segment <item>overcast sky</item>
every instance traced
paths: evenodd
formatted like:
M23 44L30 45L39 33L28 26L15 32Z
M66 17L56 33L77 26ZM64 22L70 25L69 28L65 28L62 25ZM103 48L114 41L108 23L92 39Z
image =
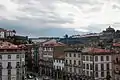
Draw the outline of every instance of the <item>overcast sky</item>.
M100 32L106 28L110 25L114 28L116 29L120 29L120 0L0 0L0 27L7 29L15 29L19 34L26 35L34 37L43 36L62 36L65 34L70 34L70 35L74 34L78 34L86 32Z

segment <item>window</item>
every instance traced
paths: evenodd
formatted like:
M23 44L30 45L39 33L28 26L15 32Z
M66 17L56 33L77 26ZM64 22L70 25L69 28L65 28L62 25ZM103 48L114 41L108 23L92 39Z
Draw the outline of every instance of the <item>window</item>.
M69 53L69 57L71 57L71 53Z
M98 77L98 72L95 72L95 77Z
M76 53L74 53L74 57L76 57Z
M78 64L81 65L81 61L78 61Z
M2 59L2 55L0 55L0 59Z
M86 75L89 76L89 71L86 71Z
M21 67L20 66L20 62L17 62L16 65L17 68Z
M59 69L59 66L57 66L57 69Z
M7 68L10 69L12 68L11 63L12 62L8 62L8 64Z
M16 58L19 59L19 55L20 54L16 55Z
M90 75L91 76L93 76L93 72L91 70Z
M11 59L11 55L8 55L8 59Z
M98 56L95 56L95 61L98 61Z
M12 70L8 69L8 80L11 80L11 71Z
M93 57L91 55L90 57L90 61L93 61Z
M119 61L119 59L117 57L116 60L117 64Z
M68 60L66 60L66 64L68 64Z
M101 61L104 61L104 57L102 55L101 57Z
M90 70L93 70L93 64L90 64Z
M106 56L106 60L109 61L109 56Z
M59 60L59 63L61 63L61 60Z
M95 71L98 71L98 64L95 64Z
M101 72L101 77L104 77L104 72Z
M107 63L106 66L107 70L109 70L109 63Z
M76 65L76 60L74 60L74 65Z
M88 63L86 69L89 69L89 65Z
M85 69L85 63L83 63L83 69Z
M12 70L8 69L8 75L11 75L11 71Z
M72 62L73 61L69 60L69 63L72 64Z
M80 54L78 54L79 59L80 58Z
M83 56L83 61L85 61L85 56Z
M101 70L104 70L104 64L101 64Z
M74 68L74 73L76 73L76 68Z
M16 73L17 75L17 79L19 76L19 71L21 70L17 69Z
M2 63L0 61L0 69L2 69Z
M87 55L86 57L86 61L89 61L89 59Z
M70 69L70 72L72 72L72 68L68 68Z

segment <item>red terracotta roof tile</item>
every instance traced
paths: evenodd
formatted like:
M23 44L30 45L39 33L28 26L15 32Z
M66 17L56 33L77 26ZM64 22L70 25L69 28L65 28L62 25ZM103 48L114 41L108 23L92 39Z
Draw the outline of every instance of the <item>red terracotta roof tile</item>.
M113 43L113 46L120 47L120 43Z
M104 49L96 48L87 48L87 49L82 52L86 52L90 54L99 54L97 53L103 54L110 53L114 51Z

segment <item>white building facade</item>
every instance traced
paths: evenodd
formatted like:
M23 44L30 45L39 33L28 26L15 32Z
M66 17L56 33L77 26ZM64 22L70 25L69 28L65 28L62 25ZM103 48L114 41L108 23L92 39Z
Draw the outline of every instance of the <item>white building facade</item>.
M63 70L64 68L64 59L54 59L53 65L55 70L56 69L57 70L58 69Z
M110 51L109 50L97 49L91 49L91 51L85 52L83 52L83 74L89 78L90 80L94 80L92 79L97 80L107 80L105 79L109 78L109 80L112 80L112 74L113 76L112 71L112 56ZM87 78L86 80L88 80Z
M13 37L15 34L16 33L15 30L7 30L0 28L0 38L2 38Z
M66 54L65 59L65 66L66 78L64 79L69 80L81 80L82 70L82 54L80 50L79 49L71 48L70 49L66 49L65 52L65 56Z
M0 80L22 80L24 78L25 70L24 66L25 64L25 51L15 45L13 45L9 43L9 46L4 44L5 43L1 43L4 45L0 46Z

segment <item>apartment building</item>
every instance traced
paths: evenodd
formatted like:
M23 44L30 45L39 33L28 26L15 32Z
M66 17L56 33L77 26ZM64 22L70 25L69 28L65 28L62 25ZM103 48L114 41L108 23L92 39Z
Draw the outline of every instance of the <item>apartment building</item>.
M113 61L113 73L114 74L113 78L114 76L113 80L120 80L120 43L113 43L113 47L116 52L116 54L114 54L112 59Z
M66 56L65 57L65 79L63 80L81 80L82 78L82 55L81 50L73 48L66 48L65 51L64 50Z
M53 71L52 73L53 69L53 61L54 61L53 57L55 45L56 46L62 45L62 43L60 43L55 40L49 40L51 41L47 41L40 44L39 51L39 60L40 70L39 68L40 72L40 75L44 75L42 74L49 76L53 76Z
M65 55L64 51L65 45L58 45L54 47L54 51L53 58L54 58L53 62L53 66L54 70L53 68L53 74L54 78L59 79L63 79L63 73L64 75L63 71L64 73L65 61Z
M91 48L86 48L82 50L83 62L83 73L81 74L85 75L86 79L85 77L85 80L112 80L112 75L113 77L112 70L112 51L103 49L95 48L93 48L89 47Z
M12 44L8 42L0 42L0 80L20 80L24 79L25 69L24 64L25 66L25 52L23 46L19 46Z
M0 38L3 39L14 36L16 32L15 30L8 30L1 28L0 29Z

